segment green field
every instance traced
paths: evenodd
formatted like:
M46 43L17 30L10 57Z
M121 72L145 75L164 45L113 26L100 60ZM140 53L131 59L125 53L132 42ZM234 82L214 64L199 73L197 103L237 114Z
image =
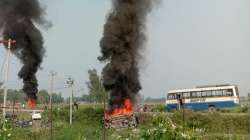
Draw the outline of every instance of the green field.
M106 130L106 139L109 140L154 140L163 139L161 140L170 139L168 140L181 139L214 140L215 139L222 140L226 139L245 140L250 139L250 108L239 108L219 110L215 112L201 111L195 111L185 110L184 115L184 123L183 120L183 115L181 111L168 112L162 112L161 106L157 105L154 110L154 112L139 113L140 124L137 129L124 129L114 130L112 129ZM69 126L69 110L67 106L59 108L55 108L53 111L53 128L52 133L53 140L96 140L103 139L104 135L103 134L104 130L102 127L102 118L103 110L101 105L87 105L81 106L79 110L73 112L73 124ZM2 128L0 139L1 138L6 135L11 134L11 136L6 136L6 139L15 140L50 140L50 127L41 127L41 122L47 122L49 114L46 110L43 114L43 120L34 122L32 127L20 128L13 127L10 122L5 134ZM29 117L29 115L23 113L18 115L18 117Z

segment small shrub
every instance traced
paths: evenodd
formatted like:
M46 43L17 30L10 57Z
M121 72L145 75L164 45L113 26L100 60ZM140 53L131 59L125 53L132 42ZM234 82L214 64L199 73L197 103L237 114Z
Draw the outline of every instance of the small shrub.
M11 131L13 130L12 127L11 123L8 122L10 121L5 120L1 120L0 125L0 139L3 140L9 140L11 137L13 132Z
M185 130L184 134L183 132L183 128L181 127L179 127L173 123L172 122L169 118L164 115L158 114L160 115L155 115L152 122L153 126L152 128L148 129L143 129L140 137L145 140L181 140L185 139L186 140L190 140L195 139L191 131Z
M247 113L249 108L246 106L244 107L242 107L240 111L242 113Z
M165 110L165 105L163 104L159 104L157 105L152 108L152 112L164 112Z

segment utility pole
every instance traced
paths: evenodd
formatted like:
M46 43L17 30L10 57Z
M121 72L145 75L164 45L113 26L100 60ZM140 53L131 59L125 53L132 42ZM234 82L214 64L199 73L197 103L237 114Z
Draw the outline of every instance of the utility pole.
M105 119L106 115L106 94L104 94L103 99L103 106L104 110L103 115L103 119ZM104 121L102 125L103 125L103 140L106 140L106 130L104 122L105 123Z
M53 106L52 105L52 96L54 88L54 79L56 75L56 72L51 71L50 74L51 78L50 85L51 83L50 88L50 132L51 140L53 140L53 134L52 136L53 132L53 128L52 125L53 127L52 122L53 118L52 117Z
M9 69L10 57L11 49L11 45L16 43L16 41L11 39L7 39L9 40L1 40L0 43L6 43L8 44L7 49L7 56L5 64L6 65L5 70L4 87L4 95L3 110L3 117L5 120L6 112L6 105L7 95L8 87L9 73Z
M68 87L71 87L71 91L70 102L70 126L72 123L72 110L73 102L72 101L74 89L73 91L74 81L71 77L69 77L66 83L70 86Z
M103 127L103 140L106 140L107 139L106 132L105 122L104 121L106 120L104 120L106 116L106 92L104 92L105 94L103 96L103 106L104 110L103 115L103 125L102 123ZM103 80L101 77L101 82L103 85ZM105 89L104 88L104 90L105 90Z

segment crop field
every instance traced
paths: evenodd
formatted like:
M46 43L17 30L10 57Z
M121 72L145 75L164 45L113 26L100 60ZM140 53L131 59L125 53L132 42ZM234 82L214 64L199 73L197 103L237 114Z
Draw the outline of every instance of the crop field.
M55 107L53 111L52 132L51 130L49 120L50 115L48 110L43 112L42 116L42 120L37 121L33 121L33 125L21 128L22 127L16 127L11 121L2 123L2 126L7 124L7 129L0 132L0 139L21 140L47 140L51 139L56 140L96 140L100 139L113 140L163 140L167 139L172 140L177 139L212 140L216 139L221 140L227 139L238 140L246 140L250 139L250 108L246 107L241 108L239 107L231 109L225 109L214 112L184 110L184 116L182 111L164 112L163 107L165 106L157 104L152 112L142 112L138 113L140 125L135 129L130 128L122 129L104 129L102 126L103 109L101 105L88 105L80 106L79 109L73 112L73 121L72 125L69 125L69 107L65 106L60 108L60 106ZM28 113L17 113L19 119L29 119ZM51 131L53 136L51 138Z

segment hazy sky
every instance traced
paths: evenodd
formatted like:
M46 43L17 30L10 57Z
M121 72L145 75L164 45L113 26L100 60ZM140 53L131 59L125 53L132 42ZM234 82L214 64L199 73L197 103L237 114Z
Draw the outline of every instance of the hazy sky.
M190 88L198 85L230 83L239 85L240 94L243 95L250 91L250 54L250 0L161 0L163 1L156 10L149 15L147 23L148 27L147 31L148 41L145 48L145 58L141 64L141 78L143 90L140 92L146 96L157 97L165 97L168 90L180 88ZM56 88L61 88L65 86L66 79L70 74L76 81L76 89L84 89L79 91L78 95L88 92L85 83L88 79L88 69L97 68L100 73L103 65L98 62L96 58L100 55L99 42L101 37L106 16L110 9L110 0L42 0L43 5L47 7L47 19L53 23L53 27L48 30L42 29L46 44L47 51L46 56L42 65L43 69L38 73L38 77L40 84L40 89L45 89L49 88L49 72L52 70L58 73L55 84ZM18 79L16 75L21 66L17 59L12 55L11 68L11 75L9 84L14 88L20 88L23 84ZM6 51L0 47L0 56L2 59ZM68 96L69 90L56 90L63 92L64 96ZM3 64L1 59L0 64Z

